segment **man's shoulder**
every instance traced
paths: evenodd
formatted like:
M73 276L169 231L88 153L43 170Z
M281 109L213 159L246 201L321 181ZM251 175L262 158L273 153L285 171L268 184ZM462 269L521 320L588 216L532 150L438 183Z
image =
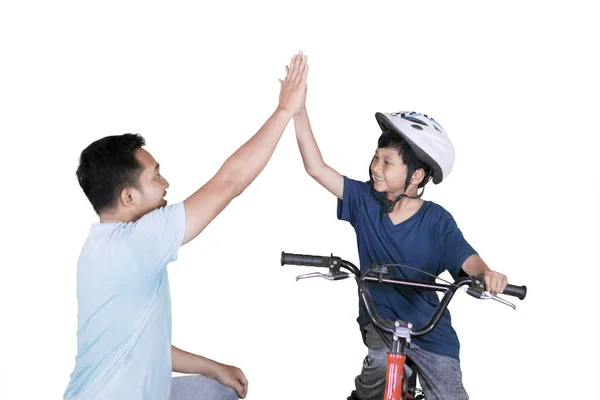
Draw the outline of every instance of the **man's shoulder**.
M125 223L122 228L126 230L129 229L133 229L138 226L146 227L156 221L157 222L163 221L171 219L185 218L185 208L183 202L179 202L171 205L167 205L151 211L145 214L134 222Z

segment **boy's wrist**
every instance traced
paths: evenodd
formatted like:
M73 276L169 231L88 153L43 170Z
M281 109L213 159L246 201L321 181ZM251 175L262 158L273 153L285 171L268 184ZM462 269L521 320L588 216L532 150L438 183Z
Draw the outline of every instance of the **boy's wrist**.
M308 116L307 111L305 107L303 107L295 116L294 114L294 118L298 117L302 117L303 118Z

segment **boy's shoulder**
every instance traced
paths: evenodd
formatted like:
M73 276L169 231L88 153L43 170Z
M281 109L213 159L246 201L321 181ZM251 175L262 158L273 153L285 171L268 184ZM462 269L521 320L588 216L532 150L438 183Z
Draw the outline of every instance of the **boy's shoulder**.
M370 193L371 191L371 187L368 181L357 180L346 176L344 176L344 177L345 184L347 184L354 188L355 191L365 193Z
M453 222L454 220L452 214L439 204L426 199L422 207L424 212L422 213L424 219L429 222L432 226L441 227Z
M452 217L452 216L449 211L447 211L444 207L439 204L429 200L425 200L424 202L425 202L424 206L427 206L427 211L431 213L435 213L441 217Z

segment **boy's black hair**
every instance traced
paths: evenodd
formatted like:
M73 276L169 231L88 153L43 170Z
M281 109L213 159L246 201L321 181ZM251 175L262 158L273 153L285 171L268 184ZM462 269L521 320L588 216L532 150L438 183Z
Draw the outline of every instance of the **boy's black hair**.
M415 153L407 142L398 134L391 130L384 130L378 140L378 148L389 148L396 149L401 157L403 162L407 167L407 174L404 191L407 190L411 179L414 172L421 168L425 171L423 180L419 183L418 188L422 188L429 182L433 175L433 171L431 167L418 159Z
M142 171L142 167L135 157L135 151L145 145L145 140L140 134L128 134L108 136L94 142L82 151L76 174L80 185L97 214L115 206L117 198L125 187L135 187L139 189L139 176Z

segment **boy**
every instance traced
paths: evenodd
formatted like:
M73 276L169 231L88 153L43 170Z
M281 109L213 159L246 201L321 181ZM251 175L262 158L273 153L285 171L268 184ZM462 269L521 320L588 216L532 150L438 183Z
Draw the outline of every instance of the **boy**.
M447 269L456 279L462 270L469 275L483 274L487 290L495 294L503 291L507 282L506 276L491 270L466 241L451 215L439 205L421 199L424 187L431 178L436 185L449 175L454 161L454 151L448 136L437 122L423 114L413 113L375 114L382 131L369 169L370 177L369 182L361 182L344 177L324 162L312 132L306 108L294 117L297 140L305 168L309 175L338 198L338 218L350 222L356 231L361 270L368 268L376 262L410 265L437 276ZM419 368L421 383L429 399L463 400L469 398L463 386L459 360L459 341L451 325L450 315L447 310L438 326L428 335L413 340L406 352ZM434 292L399 289L384 285L373 285L370 289L377 312L385 320L391 322L397 320L410 322L418 328L426 324L439 300ZM386 354L389 350L391 339L378 334L364 311L360 309L358 321L368 353L364 361L361 373L355 380L356 388L348 399L379 400L383 398L386 369ZM434 279L416 271L396 268L394 273L409 279L428 280Z

